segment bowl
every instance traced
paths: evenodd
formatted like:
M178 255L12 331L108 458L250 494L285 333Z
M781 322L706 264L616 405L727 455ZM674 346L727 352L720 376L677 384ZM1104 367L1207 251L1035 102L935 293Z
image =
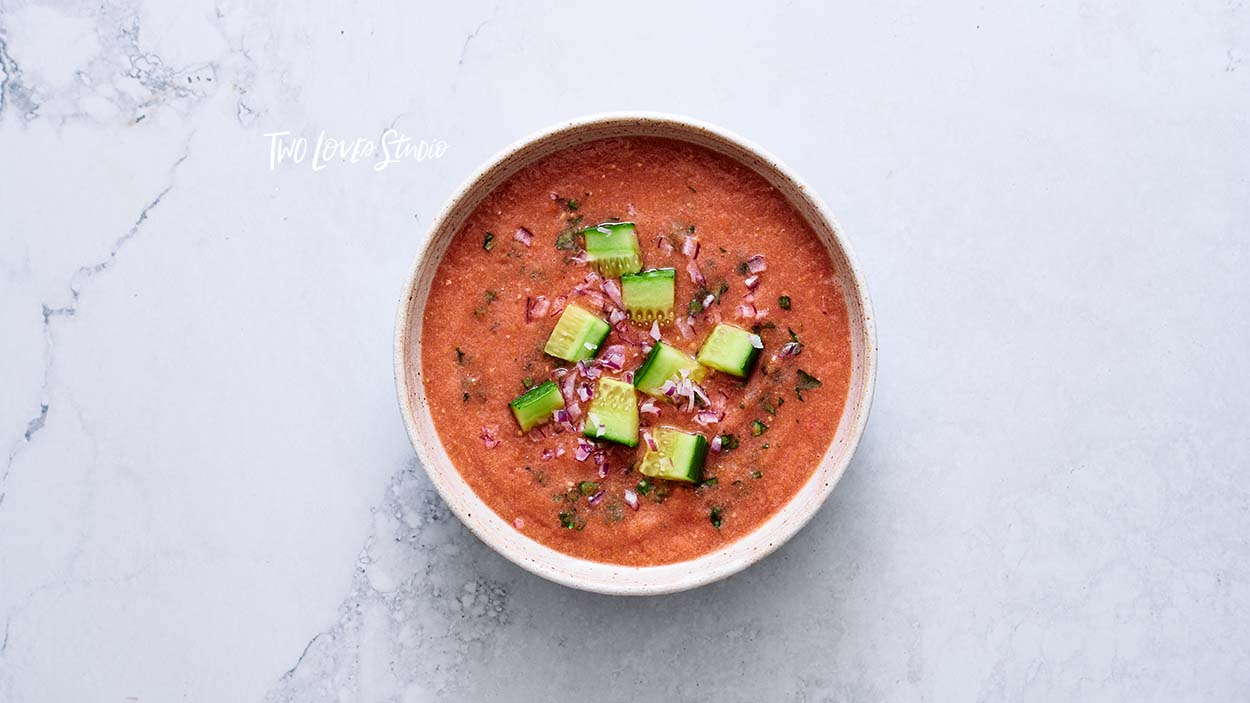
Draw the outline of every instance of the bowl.
M631 112L590 115L564 122L524 138L487 162L456 190L431 226L426 240L409 273L399 303L394 344L394 367L400 408L408 436L430 480L449 507L474 534L501 555L534 574L569 587L606 594L645 595L671 593L702 586L741 571L782 545L814 516L845 472L865 428L874 389L877 351L872 310L867 289L840 227L817 196L791 171L763 149L716 126L689 118L657 113ZM488 507L461 477L439 440L426 399L420 360L424 309L435 271L452 238L483 198L522 168L557 151L586 141L625 136L653 136L689 142L728 156L756 171L785 195L829 250L848 307L851 332L852 378L841 422L832 442L812 476L784 507L751 533L723 547L689 561L655 566L627 566L591 561L564 554L527 537Z

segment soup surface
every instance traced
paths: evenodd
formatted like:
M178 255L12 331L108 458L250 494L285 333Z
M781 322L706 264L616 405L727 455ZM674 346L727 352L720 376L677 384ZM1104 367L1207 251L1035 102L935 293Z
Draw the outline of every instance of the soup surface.
M836 432L850 383L851 357L848 314L828 253L784 197L751 169L702 147L653 137L595 141L558 152L520 171L485 199L460 230L441 261L425 307L421 366L435 427L456 468L485 503L523 534L562 552L592 560L631 565L654 565L690 560L752 532L795 495L812 474ZM655 326L663 341L694 356L717 323L725 322L755 333L764 347L746 380L711 370L701 382L701 393L672 402L638 393L642 435L663 426L702 434L710 443L700 484L643 477L637 467L649 444L641 440L636 448L582 438L581 420L549 421L523 434L508 404L528 388L550 379L558 384L569 412L583 420L598 376L629 381L655 341L651 324L622 320L617 281L594 273L579 232L603 222L635 222L644 268L676 268L674 318ZM563 308L572 302L613 324L595 359L575 365L543 353Z

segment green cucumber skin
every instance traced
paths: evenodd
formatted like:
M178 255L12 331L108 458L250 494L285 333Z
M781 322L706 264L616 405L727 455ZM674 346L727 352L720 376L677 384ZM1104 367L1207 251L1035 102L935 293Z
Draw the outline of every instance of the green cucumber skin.
M552 413L559 409L564 407L564 402L557 386L553 381L549 380L532 388L510 402L509 405L522 431L527 431L548 421Z
M704 343L696 357L701 365L741 378L749 377L762 351L750 344L750 333L736 326L720 323ZM719 348L708 348L715 341Z
M685 352L663 342L656 342L651 351L636 371L634 377L634 386L640 391L654 397L665 398L660 390L666 380L673 379L677 374L672 372L662 377L658 374L662 371L657 368L660 356L663 352L662 347L681 357L683 361L687 360L691 362L691 378L697 381L701 379L703 374L702 368L695 359Z
M639 422L636 392L630 384L610 378L601 378L598 383L595 396L586 412L586 417L582 425L582 435L589 439L609 441L629 447L637 447ZM608 408L609 412L603 408L607 398L614 388L621 393L628 393L628 397L619 409ZM598 434L598 425L592 421L592 417L600 419L604 426L604 434Z
M702 479L702 475L709 449L709 444L705 437L701 434L696 434L695 446L692 452L687 475L687 480L693 483L699 483Z
M653 269L633 274L622 274L621 279L621 287L626 309L632 317L638 317L639 312L653 311L666 318L672 315L675 295L675 268Z
M556 358L575 363L595 356L610 332L611 326L593 313L574 304L570 304L561 315L544 348L544 352ZM571 350L558 345L554 349L552 345L557 332L563 329L561 325L566 322L566 315L584 315L582 325L575 329L582 333ZM585 348L586 343L592 344L594 349ZM577 313L570 311L575 308L581 312Z

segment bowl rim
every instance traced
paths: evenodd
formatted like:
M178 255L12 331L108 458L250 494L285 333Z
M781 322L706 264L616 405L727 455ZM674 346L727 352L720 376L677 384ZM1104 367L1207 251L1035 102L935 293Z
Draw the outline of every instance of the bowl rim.
M393 369L401 414L408 438L425 472L441 498L462 523L492 550L530 573L571 588L610 595L659 595L692 589L726 578L765 558L798 533L824 505L854 457L866 427L875 390L878 350L874 311L862 271L842 229L822 199L789 166L759 145L717 125L683 115L652 111L608 111L566 119L530 133L513 142L481 163L451 194L425 230L425 237L407 272L399 300L393 343ZM432 460L418 436L416 415L405 367L405 340L420 272L433 253L435 237L481 178L531 146L559 135L596 126L630 121L642 123L659 123L706 133L755 157L801 193L817 216L823 218L846 264L861 311L851 321L862 328L864 350L862 391L858 400L859 411L847 437L847 447L807 510L781 525L772 541L741 556L687 577L669 582L592 582L535 559L516 554L499 537L484 528L480 518L472 516L467 507L455 499L441 472L429 470ZM656 571L657 576L674 566L694 564L720 552L712 551L689 560L662 565L632 566L587 560L556 550L521 534L531 544L572 561L638 574ZM799 492L754 530L720 549L732 551L793 507ZM447 457L456 479L465 484L470 493L483 503ZM486 505L485 518L504 519ZM812 477L821 469L818 463Z

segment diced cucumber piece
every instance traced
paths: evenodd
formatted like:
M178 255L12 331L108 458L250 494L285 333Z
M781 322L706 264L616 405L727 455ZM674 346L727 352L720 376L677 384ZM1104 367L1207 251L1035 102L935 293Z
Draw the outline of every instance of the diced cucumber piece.
M585 229L583 233L586 250L589 258L601 275L611 278L627 273L637 273L642 266L640 249L634 224L627 222L609 222Z
M698 352L697 359L700 364L737 377L746 377L750 372L763 346L760 336L730 324L720 323L713 330Z
M675 384L679 383L685 376L696 382L701 381L707 371L693 357L677 348L662 342L657 342L636 372L634 378L634 385L638 390L654 397L665 398L663 390L666 381L671 381Z
M700 482L709 445L705 437L697 433L689 433L670 427L659 427L654 431L653 440L657 446L653 450L649 445L639 465L639 471L642 475L692 483Z
M634 274L621 274L621 291L626 310L630 318L636 322L649 323L655 320L667 322L673 319L675 280L675 269L671 268L649 270Z
M548 354L557 358L572 362L594 357L611 329L609 324L576 304L569 304L563 311L546 344L544 351Z
M510 407L522 430L527 431L550 420L554 412L565 407L564 400L555 382L549 380L530 389L509 403Z
M639 417L636 396L633 386L627 383L602 376L598 381L595 394L587 411L583 422L582 433L586 438L606 440L631 447L637 446L638 440Z

